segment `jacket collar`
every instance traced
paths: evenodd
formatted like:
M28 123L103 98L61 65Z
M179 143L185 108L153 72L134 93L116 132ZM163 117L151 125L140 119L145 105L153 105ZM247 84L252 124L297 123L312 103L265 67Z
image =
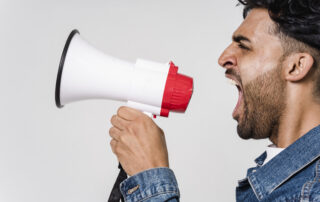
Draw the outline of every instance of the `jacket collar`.
M260 200L271 193L280 186L284 183L291 177L305 167L320 157L320 125L319 125L300 138L268 162L268 163L261 167L266 157L266 153L265 152L259 157L255 160L258 165L259 169L249 169L247 175L248 180L256 196Z

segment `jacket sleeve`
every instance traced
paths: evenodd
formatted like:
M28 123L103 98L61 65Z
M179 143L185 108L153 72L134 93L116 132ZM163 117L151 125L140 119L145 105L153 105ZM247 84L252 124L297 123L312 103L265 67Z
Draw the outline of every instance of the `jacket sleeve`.
M168 168L152 168L154 169L147 170L137 174L127 179L120 184L120 189L125 201L128 202L141 202L139 201L148 202L165 202L163 201L172 202L178 202L180 197L177 181L174 174L172 170Z

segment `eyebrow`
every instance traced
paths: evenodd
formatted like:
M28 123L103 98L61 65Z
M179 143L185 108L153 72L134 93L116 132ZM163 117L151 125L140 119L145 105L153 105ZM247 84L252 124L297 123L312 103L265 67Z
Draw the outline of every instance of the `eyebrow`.
M232 38L233 41L239 43L242 41L246 41L250 43L252 42L249 40L250 39L242 35L234 35Z

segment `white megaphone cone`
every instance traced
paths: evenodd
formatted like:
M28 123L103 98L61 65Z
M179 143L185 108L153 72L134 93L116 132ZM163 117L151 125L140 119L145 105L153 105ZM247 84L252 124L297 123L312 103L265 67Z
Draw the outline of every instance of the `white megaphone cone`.
M55 97L57 107L76 101L90 99L109 99L122 101L126 101L129 106L154 115L168 116L170 110L184 112L186 109L191 98L193 87L193 79L177 73L178 69L172 62L164 64L138 59L135 64L124 61L105 54L92 46L87 42L81 38L78 30L73 30L68 38L61 58L57 79Z

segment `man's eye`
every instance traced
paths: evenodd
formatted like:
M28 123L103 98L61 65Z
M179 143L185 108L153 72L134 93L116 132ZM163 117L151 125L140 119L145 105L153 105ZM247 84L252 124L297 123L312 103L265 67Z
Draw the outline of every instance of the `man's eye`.
M238 44L238 47L245 50L250 50L250 49L242 44Z

